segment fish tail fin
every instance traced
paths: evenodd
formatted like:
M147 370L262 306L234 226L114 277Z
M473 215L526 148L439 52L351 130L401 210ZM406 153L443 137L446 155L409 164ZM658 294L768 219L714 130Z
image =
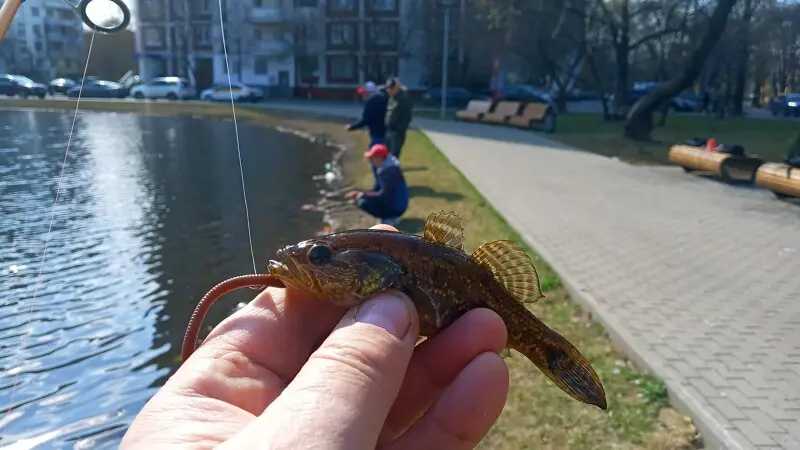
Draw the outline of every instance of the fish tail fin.
M511 347L523 354L530 360L558 387L576 400L599 407L603 410L607 410L607 404L606 395L601 380L591 365L575 346L571 344L568 340L549 328L537 319L533 320L543 329L526 333L523 342L514 342L510 340Z

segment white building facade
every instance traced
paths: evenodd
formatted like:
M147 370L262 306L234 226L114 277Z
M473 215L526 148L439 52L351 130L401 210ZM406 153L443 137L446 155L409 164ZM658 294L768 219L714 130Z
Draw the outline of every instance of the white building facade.
M25 75L45 83L57 77L78 75L82 73L84 56L83 25L74 8L60 1L42 0L26 0L18 10L0 50L0 69L4 72Z
M227 67L231 68L231 80L265 88L268 95L290 95L294 68L290 27L293 0L223 0L223 20L220 24L219 0L140 0L136 18L138 25L136 44L140 78L146 80L161 76L183 76L189 78L201 89L211 85L228 83ZM225 47L228 57L226 61L222 35L225 29Z

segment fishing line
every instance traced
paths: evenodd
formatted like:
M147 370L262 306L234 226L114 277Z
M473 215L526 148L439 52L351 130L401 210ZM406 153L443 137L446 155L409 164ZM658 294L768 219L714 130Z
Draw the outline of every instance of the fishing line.
M249 210L247 200L240 144L237 119L236 118L235 107L232 90L232 83L228 56L225 35L222 0L219 0L219 11L221 35L226 67L226 71L229 83L229 91L231 103L236 140L236 144L239 163L242 188L246 217L247 229L254 274L258 273L258 271L255 260L250 221Z
M50 216L48 228L45 238L44 246L37 276L34 288L33 298L27 316L25 327L29 327L32 315L35 309L38 292L40 285L50 237L64 173L72 140L84 84L92 51L96 30L92 30L87 57L80 85L68 141L57 184L56 193ZM14 375L7 409L0 425L0 433L4 429L8 416L13 408L13 399L17 386L18 378L23 371L19 370ZM23 336L19 345L20 353L24 348L25 342L32 333L32 328L28 328L27 332Z

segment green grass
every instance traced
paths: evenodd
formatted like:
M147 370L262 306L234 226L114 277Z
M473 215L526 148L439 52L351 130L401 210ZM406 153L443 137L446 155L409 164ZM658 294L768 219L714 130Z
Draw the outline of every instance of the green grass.
M658 380L632 366L613 345L600 325L591 321L569 297L561 285L560 279L543 259L527 248L537 268L546 297L531 308L543 321L573 342L592 363L604 383L609 403L609 414L570 399L544 377L527 359L517 353L507 361L511 370L511 390L506 407L498 423L482 443L480 448L595 449L644 448L651 449L668 449L691 448L695 431L693 426L667 405L665 385ZM410 133L403 151L402 162L410 188L420 194L413 198L409 210L397 227L403 231L420 233L428 213L442 209L455 211L464 218L466 251L470 251L485 242L500 239L511 239L524 244L522 239L422 133L414 131ZM352 160L361 166L354 173L358 185L369 186L373 177L364 162ZM356 139L359 147L367 145L365 139Z
M643 449L662 450L694 448L695 427L667 404L666 387L661 381L634 367L614 346L600 325L592 321L569 297L558 276L547 263L528 248L541 279L546 297L530 307L542 320L577 346L593 365L603 382L609 405L608 413L575 401L559 390L525 358L516 352L507 360L511 375L511 388L506 406L498 422L479 447L487 449ZM461 173L454 168L434 145L421 132L411 131L403 151L402 161L407 181L414 195L409 210L397 227L404 231L420 234L427 216L431 211L448 210L457 212L464 220L467 252L485 242L500 239L512 239L524 245L524 241L500 216ZM366 149L367 139L364 133L348 133L341 128L341 119L314 119L307 114L271 112L242 108L237 110L237 118L270 126L279 125L325 135L350 147L346 161L345 173L356 185L371 186L372 176L359 150ZM230 119L230 109L222 105L186 105L167 103L152 104L95 102L81 103L81 109L123 111L156 114L205 114ZM375 222L362 214L351 215L348 227L370 226ZM43 102L42 107L66 109L74 107L64 102ZM25 105L34 106L36 102L29 102Z
M624 122L605 122L600 114L574 113L565 113L558 116L558 128L555 133L543 136L588 151L610 157L616 157L634 164L668 164L668 150L671 145L696 137L714 138L721 143L742 145L747 153L755 153L767 161L781 162L785 157L791 143L800 131L797 121L788 121L757 119L742 117L729 117L722 120L701 115L677 114L668 115L666 127L657 127L653 133L651 142L635 142L625 138L623 132ZM439 119L439 112L425 112L417 114L422 117ZM449 111L446 117L451 121L454 117L454 111Z

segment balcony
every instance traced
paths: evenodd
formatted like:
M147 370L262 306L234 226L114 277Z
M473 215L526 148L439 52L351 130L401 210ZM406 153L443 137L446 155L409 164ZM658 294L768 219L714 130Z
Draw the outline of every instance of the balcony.
M275 23L280 23L289 19L281 8L277 6L262 6L260 7L254 7L249 11L248 16L249 20L254 23L268 24Z

